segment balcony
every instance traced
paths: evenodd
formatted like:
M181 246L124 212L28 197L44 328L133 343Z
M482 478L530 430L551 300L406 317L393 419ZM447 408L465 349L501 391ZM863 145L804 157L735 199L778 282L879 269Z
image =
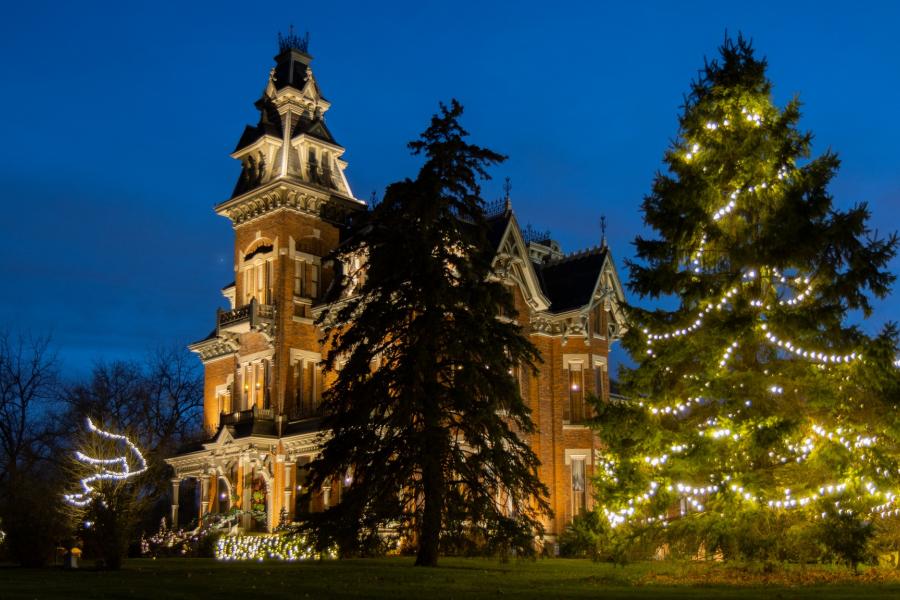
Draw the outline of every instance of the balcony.
M275 417L274 410L270 408L266 409L254 407L246 410L220 414L220 423L224 425L235 425L239 423L257 420L274 421Z
M266 332L274 326L275 314L275 309L274 305L259 304L254 297L249 304L227 311L220 308L217 313L217 334L228 333L240 334L255 330Z

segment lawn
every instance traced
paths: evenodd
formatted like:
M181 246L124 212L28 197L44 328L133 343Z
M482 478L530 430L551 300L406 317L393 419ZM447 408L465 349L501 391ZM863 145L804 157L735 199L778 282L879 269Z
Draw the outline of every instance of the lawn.
M444 559L438 569L413 568L411 559L390 559L287 563L223 563L205 559L130 560L120 572L81 570L0 568L0 599L145 598L149 599L246 598L254 600L284 598L423 598L430 600L445 598L604 598L761 598L778 599L801 598L900 598L900 572L870 569L855 577L844 569L829 567L780 567L770 574L758 566L731 566L690 563L644 563L618 567L581 560L559 559L502 563L488 559Z

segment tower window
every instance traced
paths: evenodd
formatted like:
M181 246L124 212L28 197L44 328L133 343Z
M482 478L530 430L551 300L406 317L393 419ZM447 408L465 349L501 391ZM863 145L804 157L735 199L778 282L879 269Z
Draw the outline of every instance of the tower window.
M320 269L319 265L301 260L295 261L294 282L294 294L301 297L314 299L318 298L319 289Z
M569 421L572 423L580 423L584 421L585 417L584 394L584 379L582 365L579 363L570 363L568 367L569 409Z
M275 294L274 259L267 259L269 260L260 261L253 264L248 264L243 267L243 287L242 294L243 304L248 304L254 297L260 304L272 304Z

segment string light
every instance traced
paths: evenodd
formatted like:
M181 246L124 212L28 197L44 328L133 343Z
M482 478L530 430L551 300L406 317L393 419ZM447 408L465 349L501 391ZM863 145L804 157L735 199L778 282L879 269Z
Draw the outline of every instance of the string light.
M296 561L323 558L337 558L337 550L333 549L320 553L310 544L305 536L297 534L290 535L278 534L262 535L241 535L221 537L217 542L215 553L216 559L224 561L244 561L249 560L262 561L268 559L292 562Z
M132 469L127 456L116 457L107 459L90 457L79 451L75 451L75 456L78 461L100 468L97 472L80 480L82 491L71 494L64 494L64 499L69 503L78 507L84 507L90 504L95 498L95 492L94 483L101 481L123 481L141 474L147 470L146 460L140 451L126 436L112 433L98 428L88 416L86 420L88 430L102 438L124 443L134 459L137 468Z
M740 295L754 310L755 325L765 342L791 356L808 360L823 369L831 365L846 364L864 360L858 351L846 353L802 347L794 341L770 331L769 314L774 303L780 311L793 310L813 298L815 287L811 276L794 273L789 276L774 267L759 265L740 269L740 281L718 297L701 299L687 324L668 331L653 331L644 327L647 355L655 358L654 344L688 336L701 328L712 312L719 312L733 306ZM879 490L872 480L848 479L837 482L830 482L797 494L789 489L773 496L765 496L746 489L737 481L729 487L740 499L778 510L806 507L825 498L845 494L851 487L872 498L883 498L883 502L870 510L883 517L900 514L897 492ZM865 432L856 433L842 428L830 431L814 423L801 441L782 440L789 456L769 452L769 458L779 463L807 461L820 444L834 443L845 449L854 459L872 466L873 454L878 438ZM726 193L723 204L710 213L712 223L717 224L759 193L789 179L790 165L781 165L776 172L776 180L733 188ZM732 475L709 475L712 485L669 484L665 490L682 496L682 515L686 508L703 512L706 497L719 492ZM650 482L648 490L625 501L625 507L617 510L603 506L603 513L614 528L635 516L637 506L649 502L663 483L656 480ZM698 428L697 435L726 443L739 443L744 438L728 423L709 418ZM679 417L693 407L710 402L708 398L693 396L685 400L656 406L637 403L653 415ZM708 232L701 225L699 242L689 257L686 269L693 275L704 275L703 259L707 250ZM658 470L667 465L673 455L688 448L691 444L679 444L660 456L642 456L643 468ZM745 107L741 111L741 121L758 128L764 123L761 114ZM725 368L739 346L738 340L731 340L720 355L719 368ZM687 143L683 156L687 162L697 158L702 149L698 143ZM618 482L615 462L609 460L601 463L605 478ZM732 124L728 118L721 121L707 120L704 128L712 133ZM765 389L777 397L786 393L781 383L772 382ZM894 483L897 475L879 466L874 470L887 481ZM666 521L666 515L644 517L644 522ZM892 364L900 369L900 356ZM732 420L740 409L727 416ZM752 401L746 400L743 405L750 407ZM723 273L712 272L718 279ZM849 509L839 508L844 512L853 513ZM711 381L702 384L709 389Z

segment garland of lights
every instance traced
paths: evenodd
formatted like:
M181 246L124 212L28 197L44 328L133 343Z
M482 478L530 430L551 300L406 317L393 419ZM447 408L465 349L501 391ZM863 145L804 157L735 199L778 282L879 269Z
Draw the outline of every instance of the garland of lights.
M113 458L96 458L88 456L79 451L75 451L75 457L78 461L98 468L97 472L80 480L82 491L71 494L64 494L64 498L68 503L77 507L85 507L91 503L96 496L95 483L101 481L124 481L141 474L147 470L147 462L140 451L126 436L109 432L98 428L88 416L86 420L89 431L96 434L100 437L118 442L123 442L133 457L138 468L133 469L130 464L127 455Z
M287 535L283 534L271 534L267 535L246 535L226 536L221 538L217 541L215 553L216 559L224 561L240 561L251 560L262 561L268 559L293 562L293 561L323 558L337 558L337 552L335 548L321 553L317 552L304 535L296 534Z
M774 288L781 284L795 287L793 297L778 299L777 306L795 308L812 296L814 286L809 277L798 276L790 279L776 269L765 267L761 269L747 268L742 270L741 285L732 287L719 297L699 302L700 309L689 325L665 332L654 332L644 327L648 356L655 357L653 343L690 335L701 328L705 317L714 311L723 311L751 283L768 271ZM732 476L726 474L718 483L697 486L679 482L665 486L666 491L677 491L688 505L696 511L703 511L702 498L728 490L744 501L751 502L773 509L789 509L804 507L821 498L843 494L853 483L849 480L823 484L814 492L796 497L786 488L780 497L769 498L749 492L739 483L730 483ZM857 362L864 357L858 352L843 354L824 352L803 347L770 331L766 313L773 307L759 298L750 297L749 305L757 309L757 324L769 343L795 356L821 365ZM877 437L857 434L854 440L847 438L842 427L833 432L813 423L811 433L798 444L785 443L797 463L802 462L813 452L818 438L839 444L853 455L876 445ZM635 506L649 501L663 485L658 481L651 481L647 491L627 500L627 507L616 511L604 507L603 511L612 528L622 524L635 514ZM871 481L865 481L863 486L869 497L882 497L884 502L872 508L871 513L884 517L900 515L900 508L896 508L900 491L882 491ZM770 186L766 181L758 184L735 190L728 194L727 202L712 213L712 220L717 223L734 211L740 199ZM693 406L706 404L709 399L698 396L663 407L645 407L644 402L638 403L653 415L681 415ZM713 420L707 420L708 430L700 426L699 435L718 440L739 440L741 436ZM704 231L697 248L690 256L688 269L695 274L703 273L702 260L708 238ZM599 459L600 475L617 483L614 459L607 456ZM661 468L669 461L670 453L657 456L645 456L642 461L651 468ZM739 345L737 341L730 341L723 351L718 366L724 369ZM762 124L762 116L745 109L741 110L745 120L758 127ZM690 163L703 149L695 142L684 155L684 160ZM704 127L712 131L731 124L728 118L721 123L710 121ZM671 454L680 454L692 446L684 444L673 444L670 450ZM647 523L660 522L667 526L666 514L645 518ZM777 173L777 179L782 181L788 178L788 166L782 166ZM784 464L790 458L769 452L769 457ZM771 394L782 394L784 390L779 384L768 387ZM839 513L852 511L840 508L840 501L835 501ZM878 474L886 478L889 473L878 468ZM892 364L900 369L900 358ZM708 476L709 481L715 481L718 477Z

